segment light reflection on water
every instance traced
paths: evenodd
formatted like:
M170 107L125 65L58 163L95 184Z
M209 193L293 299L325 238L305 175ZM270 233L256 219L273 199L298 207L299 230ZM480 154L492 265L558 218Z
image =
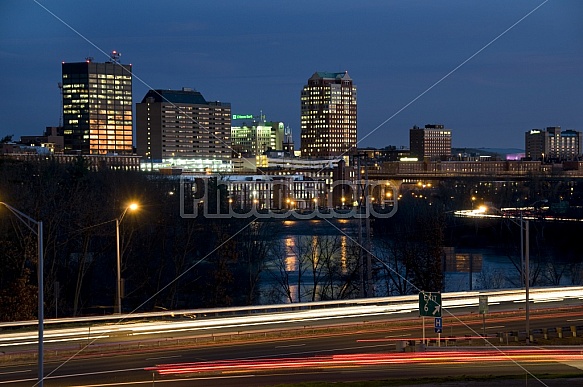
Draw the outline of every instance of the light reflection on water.
M307 221L287 220L282 221L283 230L279 239L284 247L285 255L285 268L286 272L296 272L299 270L298 255L306 252L301 252L302 244L309 243L315 254L317 254L318 246L319 241L324 238L329 238L338 237L339 249L337 253L341 266L342 274L346 274L348 269L349 250L350 240L354 238L358 224L358 220L344 219L325 220L321 219L312 219ZM319 256L316 255L313 259L317 262Z
M296 246L294 237L288 237L284 239L284 245L286 250L285 267L286 272L298 271L297 267L298 263L295 255L293 252Z
M298 272L298 254L302 254L298 250L302 248L297 245L299 244L304 244L308 241L311 245L311 250L315 262L317 263L319 259L318 252L318 245L321 240L330 236L324 236L320 235L311 237L301 236L288 236L281 240L285 249L285 272ZM335 255L339 258L342 274L347 274L348 267L347 266L348 260L349 238L344 235L338 237L339 248ZM272 259L276 258L278 257L272 257Z
M293 298L297 303L299 262L298 257L302 244L315 247L320 238L338 238L339 248L335 255L339 261L342 275L347 274L350 266L353 244L357 240L358 220L350 219L335 219L331 224L328 220L314 219L305 221L288 220L282 221L283 229L278 239L283 247L281 254L285 254L284 265L285 270L291 278L290 288ZM519 273L509 257L501 255L492 249L474 249L462 252L482 254L483 262L481 269L472 273L464 272L445 272L445 292L487 289L506 288L513 288L519 286ZM302 275L301 281L302 285L311 281L311 270L306 270ZM266 288L273 285L273 278L266 274L261 287ZM373 253L378 250L373 235L372 240ZM377 292L381 292L382 286L377 286ZM569 281L565 275L562 282ZM374 294L378 296L385 296L385 294ZM282 300L282 302L289 302L289 300Z

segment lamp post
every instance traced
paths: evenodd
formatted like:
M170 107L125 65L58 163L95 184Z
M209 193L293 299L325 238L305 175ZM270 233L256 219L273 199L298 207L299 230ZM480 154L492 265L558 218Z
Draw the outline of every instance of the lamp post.
M522 212L521 210L521 242L524 247L524 274L525 292L526 302L525 306L526 320L526 345L530 344L530 339L529 318L530 314L529 291L529 284L530 280L529 267L530 266L529 261L529 234L530 236L529 227L529 223L528 219L524 220ZM526 244L523 244L522 239L523 232L526 237Z
M44 384L44 373L43 369L44 357L44 345L43 341L44 329L44 286L43 275L44 271L43 244L43 226L42 221L37 221L4 202L0 202L1 205L3 205L11 212L35 234L37 235L38 263L37 273L38 279L38 381L37 385L42 387ZM36 225L36 229L37 230L32 226Z
M117 267L117 271L116 302L116 313L120 315L122 310L121 305L121 260L120 237L120 225L126 214L128 210L135 211L138 207L137 203L132 203L126 207L123 212L119 217L115 219L116 223L116 247Z
M529 266L530 266L529 259L530 234L529 227L529 219L524 219L522 210L520 212L520 224L511 218L507 218L520 227L521 235L521 268L525 289L525 313L526 345L530 345L530 325L529 323L530 317L529 286L530 279Z
M525 315L526 345L530 345L530 319L529 284L530 277L529 268L530 265L529 260L530 235L529 226L529 220L524 218L522 208L520 211L520 222L518 222L514 219L505 215L503 211L497 208L493 207L480 206L479 212L485 212L487 208L492 208L501 214L500 216L511 221L520 227L521 235L520 241L521 259L521 277L524 282L525 292Z

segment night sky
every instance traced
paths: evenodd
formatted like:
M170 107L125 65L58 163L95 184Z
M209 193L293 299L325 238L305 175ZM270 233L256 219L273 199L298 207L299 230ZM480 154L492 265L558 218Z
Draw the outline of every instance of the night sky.
M45 127L59 124L61 62L82 62L87 56L104 63L113 49L122 53L121 62L134 65L134 103L140 101L149 88L174 89L190 87L200 91L207 100L230 102L234 114L265 114L268 120L283 121L291 127L299 147L301 89L315 71L348 72L358 87L358 119L359 147L408 146L409 127L439 122L452 130L454 147L524 148L524 133L530 129L556 125L568 129L583 130L583 0L473 0L357 0L302 0L142 1L0 0L0 76L3 100L0 106L0 137L41 134ZM484 47L542 3L543 5L484 49ZM483 50L441 81L446 75L482 49Z

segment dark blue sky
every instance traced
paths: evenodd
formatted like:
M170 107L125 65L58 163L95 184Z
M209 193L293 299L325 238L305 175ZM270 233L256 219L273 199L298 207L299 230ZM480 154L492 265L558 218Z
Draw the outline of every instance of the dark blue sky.
M524 132L530 129L558 125L566 129L583 130L583 0L549 0L537 10L401 112L397 112L543 2L539 0L440 1L430 0L310 0L134 1L102 0L94 2L63 0L38 0L49 12L32 0L1 0L0 6L0 77L3 93L0 111L0 135L40 134L45 126L55 126L59 123L61 61L78 62L89 56L100 62L107 61L106 53L116 50L122 53L121 62L134 64L134 102L139 102L149 87L165 89L191 87L201 92L206 99L230 102L234 114L258 114L262 110L268 119L285 121L293 129L295 139L299 142L300 120L300 91L314 71L348 71L358 88L358 131L362 146L408 145L408 129L415 124L442 123L453 130L453 146L458 147L524 147ZM83 38L63 23L78 31Z

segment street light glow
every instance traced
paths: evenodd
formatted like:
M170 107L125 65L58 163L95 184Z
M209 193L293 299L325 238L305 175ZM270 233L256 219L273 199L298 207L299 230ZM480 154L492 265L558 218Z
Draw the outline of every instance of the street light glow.
M119 217L115 219L116 227L116 252L117 274L116 299L116 313L121 314L122 310L121 303L122 297L122 293L121 289L122 285L121 272L121 260L120 237L120 225L129 209L132 212L136 211L139 206L137 202L132 202L127 206L123 212Z

